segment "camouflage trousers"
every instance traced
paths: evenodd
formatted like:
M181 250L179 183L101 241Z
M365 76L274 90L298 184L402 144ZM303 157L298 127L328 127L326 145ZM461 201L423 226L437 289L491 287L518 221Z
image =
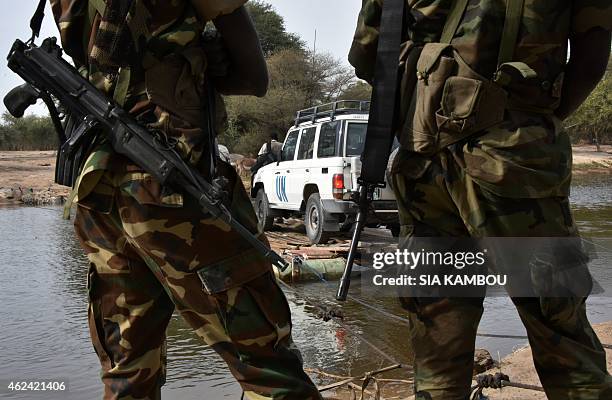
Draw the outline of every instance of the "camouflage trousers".
M205 215L191 199L167 194L150 177L138 172L116 174L106 170L91 194L79 201L75 223L76 231L90 262L88 279L89 299L89 323L92 342L101 363L105 399L158 399L165 379L165 352L166 328L175 309L201 339L221 356L244 391L245 399L320 399L318 391L303 369L301 356L291 338L291 320L289 306L272 273L270 263L253 251L241 237L219 222ZM257 233L256 217L241 181L229 165L222 164L219 171L230 180L231 209L238 220ZM174 196L176 207L168 206L169 200Z
M462 146L456 144L429 158L401 150L394 162L392 180L398 203L403 238L420 237L521 237L576 236L577 229L572 218L567 197L502 197L476 183L466 171ZM586 316L585 298L528 298L512 299L527 330L536 368L549 400L591 400L612 398L612 381L606 370L605 353ZM415 387L416 398L420 400L465 400L469 398L472 375L475 340L483 308L483 298L412 298L400 298L404 308L408 310L410 322L409 335L414 353Z

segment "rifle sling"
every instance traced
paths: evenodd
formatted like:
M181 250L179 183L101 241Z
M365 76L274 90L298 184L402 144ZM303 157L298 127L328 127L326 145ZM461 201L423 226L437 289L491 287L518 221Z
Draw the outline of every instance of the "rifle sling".
M514 53L522 20L524 5L524 0L506 0L506 14L502 36L500 45L500 49L498 61L498 67L505 63L513 61Z
M47 0L39 0L39 3L35 12L33 16L30 21L30 27L32 31L32 39L39 37L42 25L44 18L44 12Z
M378 45L372 96L367 134L363 153L361 157L362 167L360 181L366 183L379 186L384 185L387 165L394 137L393 132L397 106L399 69L398 67L404 22L406 0L386 0L383 5Z

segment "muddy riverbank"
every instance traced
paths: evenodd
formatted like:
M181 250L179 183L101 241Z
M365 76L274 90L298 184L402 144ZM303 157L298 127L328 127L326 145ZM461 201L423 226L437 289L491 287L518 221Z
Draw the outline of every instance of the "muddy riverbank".
M62 204L69 194L70 189L54 183L54 174L56 158L54 151L0 151L0 205L23 204L39 205Z
M37 205L60 204L69 196L70 189L54 184L55 151L0 151L0 205L23 204ZM608 145L601 146L602 152L598 152L594 145L574 146L574 170L576 175L582 175L594 173L612 173L612 146Z
M500 368L503 373L508 375L512 381L519 383L530 385L541 386L534 366L530 347L526 346L503 358L501 364ZM546 400L545 393L534 391L510 387L505 388L501 391L490 390L486 393L490 400ZM601 342L608 345L612 344L612 321L595 325L594 328ZM606 349L608 372L612 371L612 349ZM489 372L499 372L497 368Z

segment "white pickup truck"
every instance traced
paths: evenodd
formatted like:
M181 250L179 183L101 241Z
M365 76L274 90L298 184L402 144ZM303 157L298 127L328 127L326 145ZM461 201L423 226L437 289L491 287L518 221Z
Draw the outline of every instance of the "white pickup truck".
M359 189L358 180L361 167L360 157L363 150L368 123L369 102L353 101L339 101L298 112L295 125L290 128L284 142L280 159L259 169L254 176L251 194L261 226L266 230L270 230L276 217L303 216L308 237L313 244L326 243L331 233L351 231L359 208L353 200ZM385 226L396 236L400 233L396 202L392 190L388 186L374 192L373 211L368 218L368 226Z

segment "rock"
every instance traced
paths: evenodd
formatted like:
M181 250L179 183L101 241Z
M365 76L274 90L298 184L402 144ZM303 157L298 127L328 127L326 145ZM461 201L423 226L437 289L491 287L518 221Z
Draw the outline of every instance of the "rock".
M14 194L12 189L8 188L1 188L0 191L0 199L12 199L14 198Z
M474 375L482 373L492 368L496 364L491 355L487 350L483 349L476 349L474 355L474 372L473 370Z

